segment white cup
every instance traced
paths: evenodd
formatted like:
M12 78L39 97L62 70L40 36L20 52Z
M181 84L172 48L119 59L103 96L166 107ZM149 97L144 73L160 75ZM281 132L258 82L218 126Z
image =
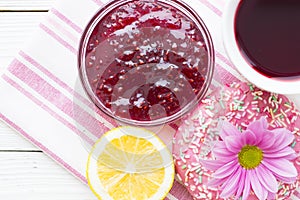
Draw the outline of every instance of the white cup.
M272 78L265 76L254 69L247 61L241 53L236 40L235 35L235 15L241 0L228 0L225 10L223 14L223 25L222 29L223 33L223 40L225 49L228 56L231 61L242 75L249 81L254 84L258 87L265 90L276 93L287 94L300 94L300 76L292 77L276 77Z

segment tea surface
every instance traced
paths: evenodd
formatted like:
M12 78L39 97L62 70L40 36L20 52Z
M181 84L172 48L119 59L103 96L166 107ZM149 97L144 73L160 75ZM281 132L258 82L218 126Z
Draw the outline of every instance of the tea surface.
M254 69L268 77L288 77L300 75L300 0L242 0L239 5L235 18L235 36L241 52L248 62L252 65Z

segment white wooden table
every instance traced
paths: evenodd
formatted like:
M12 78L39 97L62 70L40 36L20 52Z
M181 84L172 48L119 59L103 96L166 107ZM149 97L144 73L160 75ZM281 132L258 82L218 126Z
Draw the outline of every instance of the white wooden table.
M88 188L49 158L41 151L32 145L23 138L0 121L0 200L92 200L96 199ZM31 35L37 25L49 9L54 0L0 0L0 74L8 64L24 43ZM298 104L298 108L300 108L300 95L289 96Z
M86 186L49 158L41 151L32 145L18 134L0 121L0 200L88 200L92 200L96 199L87 186ZM0 74L8 64L24 43L31 35L35 28L43 17L47 12L54 0L0 0Z

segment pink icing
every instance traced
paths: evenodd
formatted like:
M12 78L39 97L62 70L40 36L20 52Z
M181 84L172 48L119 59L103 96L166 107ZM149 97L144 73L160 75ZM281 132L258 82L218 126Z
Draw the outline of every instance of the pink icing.
M175 136L173 147L173 154L175 158L175 162L177 174L177 178L180 179L195 199L219 199L219 191L215 188L211 188L206 185L211 176L212 172L207 170L201 166L199 159L204 157L213 159L211 152L214 140L219 140L218 131L222 120L227 120L237 126L240 130L244 130L250 122L257 120L262 116L266 116L269 123L269 128L278 128L285 127L294 133L295 137L295 141L291 145L298 155L300 148L300 129L300 114L291 101L283 95L274 94L266 91L261 90L250 84L246 83L234 83L224 87L224 89L214 91L211 95L204 99L194 112L184 118ZM297 182L293 184L287 184L281 183L277 194L276 199L280 199L290 197L298 186L300 180L300 176L298 176ZM299 173L300 171L300 157L293 162ZM257 199L253 193L248 199Z

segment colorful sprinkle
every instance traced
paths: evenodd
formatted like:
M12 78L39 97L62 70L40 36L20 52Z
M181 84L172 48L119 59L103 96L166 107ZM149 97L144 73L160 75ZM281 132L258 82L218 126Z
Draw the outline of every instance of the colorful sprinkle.
M213 159L211 152L215 140L219 140L218 129L219 121L226 120L237 125L239 132L247 127L249 123L257 119L263 115L267 116L270 126L274 128L283 127L292 128L292 132L298 137L290 146L293 148L297 147L297 143L300 142L300 130L299 126L300 122L299 118L300 114L292 103L284 96L263 91L251 84L247 85L250 87L242 87L243 85L233 83L226 87L218 93L212 93L209 98L205 98L199 106L194 112L183 119L183 124L178 135L180 137L173 146L187 147L190 157L186 157L187 152L177 152L182 156L175 156L181 163L177 165L181 175L181 179L185 181L185 185L193 195L195 199L210 199L208 200L220 199L217 188L211 188L206 186L207 181L211 179L211 172L207 171L201 166L200 161L204 157L209 159ZM287 184L281 183L275 200L286 199L291 196L293 190L298 187L300 179L292 184ZM300 159L295 161L295 165L300 165Z

